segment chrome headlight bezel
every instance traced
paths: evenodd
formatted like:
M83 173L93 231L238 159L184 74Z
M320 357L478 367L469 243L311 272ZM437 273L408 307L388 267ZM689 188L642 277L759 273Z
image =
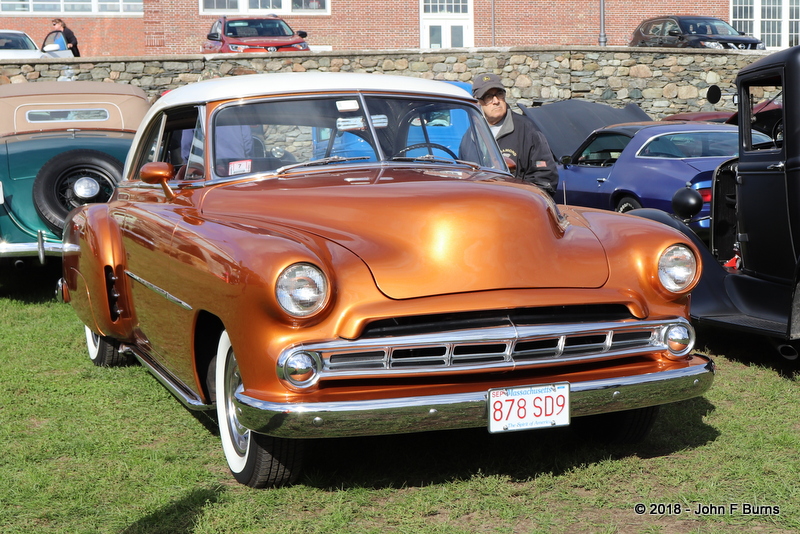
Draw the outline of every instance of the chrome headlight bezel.
M662 328L661 333L662 340L667 349L666 355L670 359L678 360L683 358L690 354L694 347L696 339L695 330L688 321L678 323L670 324Z
M699 262L693 250L687 245L678 243L666 247L659 257L657 269L659 283L668 293L678 295L688 292L695 284L699 271Z
M327 277L321 269L310 263L301 262L290 265L281 272L276 281L275 288L275 297L281 309L288 315L294 318L303 319L311 317L321 312L327 304L330 298L330 285Z

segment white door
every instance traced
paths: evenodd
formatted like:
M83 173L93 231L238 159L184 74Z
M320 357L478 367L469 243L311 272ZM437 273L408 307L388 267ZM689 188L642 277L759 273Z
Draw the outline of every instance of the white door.
M472 6L472 0L420 0L420 48L451 48L470 47L474 46L474 40Z

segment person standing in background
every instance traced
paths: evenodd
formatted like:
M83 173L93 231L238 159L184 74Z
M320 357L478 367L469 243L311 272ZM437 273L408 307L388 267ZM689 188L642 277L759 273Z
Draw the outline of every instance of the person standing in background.
M68 28L61 18L52 19L51 23L54 31L61 31L65 40L67 48L72 51L75 57L80 57L80 53L78 47L78 41L73 31Z
M478 100L484 115L503 155L513 160L516 166L514 173L517 178L535 184L554 196L557 188L559 178L556 164L549 146L543 134L537 130L532 121L521 114L512 112L506 102L506 90L500 77L494 74L479 74L473 80L473 96Z

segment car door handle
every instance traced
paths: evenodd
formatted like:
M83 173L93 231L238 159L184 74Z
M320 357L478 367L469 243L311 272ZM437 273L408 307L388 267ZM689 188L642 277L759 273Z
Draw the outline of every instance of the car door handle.
M607 179L607 177L599 177L595 180L600 184L604 183Z
M785 167L785 163L784 162L781 162L767 166L767 170L771 170L784 171Z

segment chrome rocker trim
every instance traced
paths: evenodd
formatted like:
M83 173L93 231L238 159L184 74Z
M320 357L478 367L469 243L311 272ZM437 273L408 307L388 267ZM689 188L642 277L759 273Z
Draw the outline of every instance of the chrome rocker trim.
M487 402L487 390L481 390L468 393L360 401L287 404L261 401L237 391L234 401L239 411L239 422L253 431L277 437L294 438L319 438L374 435L481 427L488 427ZM684 400L702 395L709 389L714 379L715 365L711 359L696 354L689 357L702 359L706 364L639 375L574 383L570 383L570 400L571 418L639 408Z

